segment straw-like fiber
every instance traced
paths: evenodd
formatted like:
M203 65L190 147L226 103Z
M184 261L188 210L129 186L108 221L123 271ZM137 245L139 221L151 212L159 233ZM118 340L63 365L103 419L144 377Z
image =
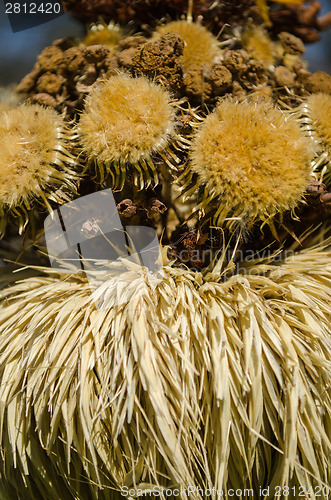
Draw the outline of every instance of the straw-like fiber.
M127 261L127 272L108 280L107 308L96 310L85 278L62 271L45 270L46 275L24 279L1 291L0 330L0 498L96 499L121 498L118 488L124 487L147 488L157 485L223 489L225 499L228 488L252 488L256 497L260 487L270 486L270 499L276 486L292 487L287 498L296 498L299 485L305 489L331 484L331 330L331 252L321 248L312 248L291 256L279 266L254 261L247 269L226 279L217 273L203 275L172 267L168 262L159 272L159 280Z

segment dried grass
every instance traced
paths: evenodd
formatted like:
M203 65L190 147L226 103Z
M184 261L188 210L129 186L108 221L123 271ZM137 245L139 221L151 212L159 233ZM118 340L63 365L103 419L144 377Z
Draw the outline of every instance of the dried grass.
M64 271L44 270L49 275L22 280L0 292L0 443L1 447L0 498L99 499L120 496L116 489L123 485L146 488L151 485L216 487L226 491L230 488L253 488L256 495L260 486L270 486L270 499L274 485L311 487L331 484L331 347L330 326L331 304L331 252L320 247L297 253L276 267L264 262L253 262L245 273L233 275L226 280L217 271L204 275L166 265L160 271L162 279L156 287L152 276L128 263L128 271L115 279L109 278L109 308L96 311L85 278Z

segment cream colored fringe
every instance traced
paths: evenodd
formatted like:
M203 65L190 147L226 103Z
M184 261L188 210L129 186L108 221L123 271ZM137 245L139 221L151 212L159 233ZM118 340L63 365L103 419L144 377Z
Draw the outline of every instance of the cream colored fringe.
M146 489L158 485L223 489L225 499L229 489L253 488L256 497L260 487L270 487L269 498L273 498L276 486L293 488L286 498L298 498L298 486L306 489L331 485L331 330L331 251L316 247L289 257L283 264L273 266L262 262L253 262L244 273L232 275L226 280L216 272L206 275L172 267L169 262L160 270L158 282L148 273L127 262L127 272L107 280L107 309L96 310L85 278L65 271L44 270L48 275L18 281L0 292L0 498L95 499L122 498L118 490L123 486Z

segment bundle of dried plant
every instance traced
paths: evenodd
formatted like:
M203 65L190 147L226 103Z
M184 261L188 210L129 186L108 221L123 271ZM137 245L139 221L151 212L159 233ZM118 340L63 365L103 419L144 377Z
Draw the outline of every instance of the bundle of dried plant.
M252 488L257 495L259 486L290 487L289 498L295 498L294 489L329 485L331 478L330 461L331 445L328 432L331 415L330 370L331 366L330 308L331 300L331 274L329 241L316 247L290 255L280 264L255 259L237 272L231 272L231 264L221 271L221 260L213 269L202 274L174 267L163 252L163 266L155 275L129 261L121 261L127 272L118 274L115 263L109 266L109 274L99 289L105 298L104 307L96 310L86 279L67 270L43 269L45 276L18 281L1 292L0 349L1 446L5 457L1 466L2 488L27 497L36 491L53 498L111 498L124 487L143 488L199 485L208 489Z

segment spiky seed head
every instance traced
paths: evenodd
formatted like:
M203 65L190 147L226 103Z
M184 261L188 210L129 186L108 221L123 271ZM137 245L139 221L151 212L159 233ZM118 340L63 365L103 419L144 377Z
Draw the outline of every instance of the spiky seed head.
M103 22L99 22L101 23L91 25L89 29L85 38L81 44L85 46L98 45L106 45L111 48L115 48L123 36L122 29L118 25L111 22L108 25Z
M331 96L326 93L316 93L309 96L304 100L299 108L293 112L293 116L296 116L299 123L302 127L304 134L311 139L314 148L315 154L312 164L314 172L328 187L331 183Z
M165 149L175 131L175 110L169 93L160 86L150 81L144 76L133 78L126 74L119 74L96 84L86 101L85 108L81 116L78 129L83 149L90 160L95 160L100 167L104 163L106 170L111 171L114 163L120 164L122 168L131 168L139 170L148 162L150 166L152 162L152 155Z
M170 23L158 27L157 32L162 35L171 32L173 32L181 36L186 43L183 54L181 57L184 69L184 71L196 66L201 66L204 64L212 64L217 56L217 55L221 54L216 37L202 25L184 20L170 22Z
M265 220L277 214L296 207L304 194L310 175L310 160L312 155L310 145L302 135L297 123L278 109L274 108L270 102L246 102L239 103L232 100L223 100L217 107L215 111L206 118L193 143L190 155L191 159L191 168L198 176L198 183L205 183L205 193L208 198L217 200L217 212L222 215L219 221L229 216L246 220Z
M86 101L85 109L80 119L79 128L83 146L89 157L98 159L105 162L110 161L122 160L132 163L138 163L140 159L150 157L152 153L164 149L170 136L174 130L174 109L170 101L170 96L168 92L145 77L132 78L124 73L113 77L96 85Z
M306 100L306 103L309 109L309 113L313 124L317 134L322 141L326 148L331 152L331 95L324 93L318 93L310 95Z
M243 32L241 37L243 46L247 51L251 57L267 66L271 65L275 62L276 50L276 46L272 41L266 30L261 26L249 25Z
M78 179L78 175L69 166L76 163L66 149L71 136L60 115L50 108L44 108L38 105L22 105L2 113L0 124L0 200L1 234L4 229L7 215L21 213L26 216L26 211L31 208L31 203L36 199L50 211L50 200L61 203L64 194L61 190L65 187L65 191L75 191L75 185L71 182ZM20 221L20 232L28 218L24 217Z

